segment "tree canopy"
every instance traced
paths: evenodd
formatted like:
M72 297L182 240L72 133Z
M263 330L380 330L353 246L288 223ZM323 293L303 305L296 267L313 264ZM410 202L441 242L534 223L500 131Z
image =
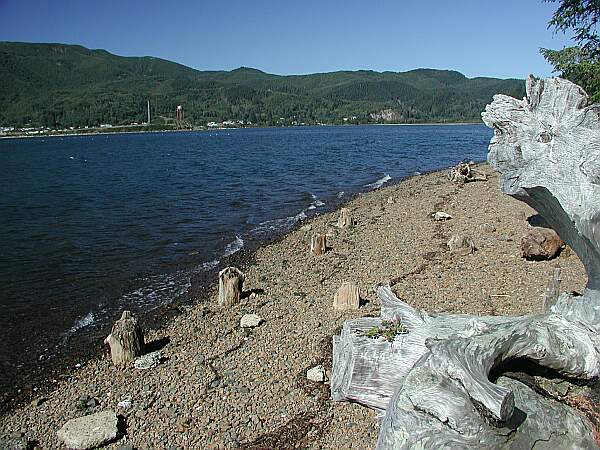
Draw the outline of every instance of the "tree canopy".
M559 5L548 25L555 32L573 32L573 40L576 45L558 50L554 50L542 48L540 51L547 61L554 66L556 72L561 76L578 84L585 89L595 102L600 101L600 39L597 32L597 23L600 17L600 0L545 0L554 3L559 1Z

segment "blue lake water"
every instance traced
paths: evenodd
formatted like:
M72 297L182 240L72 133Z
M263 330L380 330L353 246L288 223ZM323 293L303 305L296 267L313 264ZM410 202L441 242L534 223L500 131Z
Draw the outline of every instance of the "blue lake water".
M188 292L193 275L220 266L224 257L274 234L287 231L303 219L332 208L361 191L367 191L411 175L450 166L464 159L484 160L492 132L483 125L420 125L416 126L364 126L221 130L209 132L191 132L103 135L0 140L0 370L0 388L8 389L24 370L29 372L58 353L68 353L73 340L89 331L105 328L124 307L143 313Z

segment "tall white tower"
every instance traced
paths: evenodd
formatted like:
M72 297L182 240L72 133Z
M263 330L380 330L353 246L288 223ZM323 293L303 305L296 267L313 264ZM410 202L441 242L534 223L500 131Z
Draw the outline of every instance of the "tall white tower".
M147 102L147 124L150 125L151 121L150 103L149 99Z

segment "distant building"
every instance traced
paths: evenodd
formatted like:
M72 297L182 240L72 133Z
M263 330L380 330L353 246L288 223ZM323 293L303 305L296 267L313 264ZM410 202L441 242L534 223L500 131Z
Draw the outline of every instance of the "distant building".
M111 128L113 127L112 124L100 124L100 128Z

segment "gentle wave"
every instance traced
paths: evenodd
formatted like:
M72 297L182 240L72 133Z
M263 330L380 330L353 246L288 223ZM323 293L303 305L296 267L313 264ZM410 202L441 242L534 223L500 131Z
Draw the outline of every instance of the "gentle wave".
M76 320L74 324L69 331L69 333L73 333L94 323L95 319L94 313L90 311L88 314Z
M191 271L186 270L182 270L173 273L163 274L143 278L144 286L137 289L122 296L121 301L128 303L132 303L137 306L143 306L153 308L166 304L172 303L178 297L186 293L191 286Z
M302 211L294 216L271 220L260 223L259 225L251 230L251 233L255 235L265 235L277 232L285 231L290 229L298 222L307 218L306 211Z
M385 174L384 176L373 183L365 185L365 187L372 189L377 189L381 187L386 183L392 179L390 175L389 174Z
M234 241L230 242L226 247L223 254L224 257L228 257L242 249L244 245L244 242L242 238L238 235L237 235Z
M313 201L308 207L307 210L312 210L321 207L325 206L325 203L320 200L319 200L317 196L313 194L311 194Z
M212 269L218 266L220 262L220 260L219 259L215 259L210 261L209 261L202 264L200 267L202 270L207 271Z

